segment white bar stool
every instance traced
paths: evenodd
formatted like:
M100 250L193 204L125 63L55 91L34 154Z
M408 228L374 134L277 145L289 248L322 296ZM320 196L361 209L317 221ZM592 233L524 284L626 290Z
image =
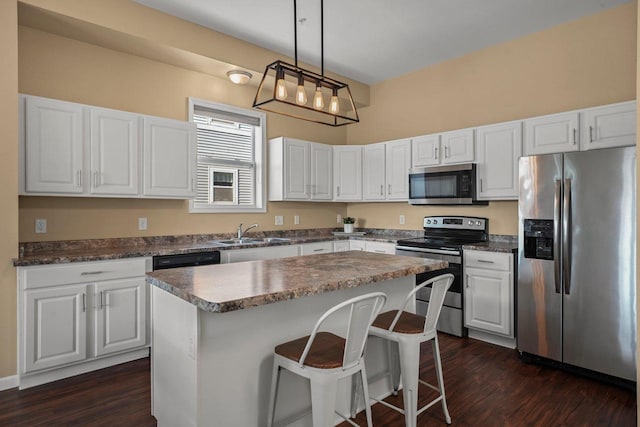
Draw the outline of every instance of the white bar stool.
M371 427L372 422L367 380L363 357L365 344L371 324L381 310L388 296L381 292L375 292L350 299L333 307L323 314L314 327L310 336L304 337L276 346L275 350L268 419L268 427L272 427L274 419L280 373L283 368L310 380L311 392L313 427L334 426L335 413L351 424L357 427L355 423L335 410L338 380L359 373L362 383L367 421L367 425ZM342 309L349 309L349 318L346 335L346 339L329 332L319 332L320 327L326 319Z
M390 363L390 370L395 396L399 387L399 379L397 363L399 362L402 379L403 391L404 410L381 400L375 400L405 415L405 426L410 427L416 427L417 416L441 400L446 423L451 425L451 419L447 408L441 362L436 327L446 293L455 278L452 274L445 274L430 279L419 285L409 293L401 309L389 311L381 314L376 318L369 332L372 335L386 339L389 347ZM433 350L438 386L434 386L419 379L420 344L433 339ZM426 317L403 311L409 302L414 299L417 291L431 283L432 287L428 309ZM417 408L419 382L438 392L439 396L421 408ZM393 342L397 343L399 359L395 358L395 354L391 348Z

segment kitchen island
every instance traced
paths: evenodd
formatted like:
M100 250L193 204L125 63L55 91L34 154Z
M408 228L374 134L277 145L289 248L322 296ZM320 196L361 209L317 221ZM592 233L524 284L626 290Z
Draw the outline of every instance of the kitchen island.
M370 292L383 291L389 296L384 310L399 307L415 284L415 274L445 268L448 263L415 258L351 251L298 257L157 271L148 274L147 281L151 284L152 322L152 411L160 426L261 426L266 424L274 347L278 344L309 334L314 324L325 311L334 305L349 298ZM295 420L294 426L311 426L310 416L299 417L311 408L308 382L285 371L281 377L276 420ZM370 379L385 370L387 361L386 346L376 338L368 343L365 361ZM340 386L337 398L337 411L349 413L350 382L345 381ZM383 378L370 383L372 396L381 397L391 392L388 380ZM326 329L345 336L346 313L328 325ZM412 302L408 309L416 310Z

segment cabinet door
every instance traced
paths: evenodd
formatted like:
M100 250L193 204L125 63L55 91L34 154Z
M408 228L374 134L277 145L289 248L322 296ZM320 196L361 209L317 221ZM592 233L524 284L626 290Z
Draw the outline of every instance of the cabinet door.
M518 169L519 159L522 153L522 122L518 121L477 128L476 158L477 165L478 185L477 191L478 199L501 199L506 200L510 199L517 200L519 189L519 173Z
M411 166L411 141L409 139L396 141L386 143L386 176L387 192L386 196L387 200L407 200L409 195L408 184L408 173Z
M84 176L83 165L83 106L78 104L34 97L26 97L25 102L25 173L25 191L36 193L82 193Z
M386 189L385 182L385 143L380 144L373 144L367 145L362 148L363 152L363 180L362 184L363 196L363 200L385 200Z
M91 130L90 143L90 163L91 179L90 190L92 194L127 195L137 195L139 191L139 181L138 177L139 171L139 130L138 126L139 116L134 114L120 111L95 108L91 108L90 113Z
M636 101L632 101L608 106L589 109L584 111L583 130L581 142L581 149L584 150L636 145Z
M525 120L525 155L531 155L578 151L579 147L579 113L573 112L539 117Z
M365 241L361 240L350 240L349 242L349 246L350 250L361 251L365 251Z
M26 332L24 355L26 359L23 364L26 372L55 367L86 359L86 319L87 302L86 285L74 285L48 289L25 291L25 305L24 309Z
M480 269L476 268L465 268L465 284L464 293L465 315L465 327L472 328L513 337L512 298L511 288L512 281L510 272Z
M362 148L359 146L337 146L333 148L334 158L334 185L335 187L334 200L362 200Z
M284 196L285 200L306 200L310 198L309 165L309 157L310 143L293 139L286 138L284 148Z
M325 241L327 242L323 242L309 243L300 245L300 255L312 255L324 253L333 253L333 242L329 241Z
M95 303L96 311L94 337L96 356L117 352L145 345L146 341L146 299L145 292L146 288L145 279L141 277L99 283L95 285Z
M311 143L311 170L310 174L311 188L311 199L316 200L331 200L333 197L332 173L333 169L333 156L332 147L329 145L315 143Z
M416 137L411 139L412 151L412 167L421 167L426 166L439 165L441 156L440 149L440 136L438 133L433 135L427 135Z
M474 129L464 129L458 131L446 132L441 135L443 151L442 163L445 164L468 162L474 161Z
M143 149L144 163L144 195L171 198L190 198L195 196L196 144L196 131L195 126L189 123L150 117L144 117L144 145Z

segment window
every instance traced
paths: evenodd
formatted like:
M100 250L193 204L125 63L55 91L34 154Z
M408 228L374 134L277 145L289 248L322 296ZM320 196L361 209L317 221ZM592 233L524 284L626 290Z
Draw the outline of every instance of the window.
M189 98L190 120L197 125L197 174L196 197L190 203L190 212L195 213L238 212L265 212L265 183L264 150L266 114L260 112Z

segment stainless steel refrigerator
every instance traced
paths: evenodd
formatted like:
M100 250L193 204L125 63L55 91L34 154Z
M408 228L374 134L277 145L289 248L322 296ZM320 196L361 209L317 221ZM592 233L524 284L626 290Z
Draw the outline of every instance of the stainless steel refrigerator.
M519 264L517 294L517 345L520 352L632 381L636 381L636 159L635 146L581 152L524 157L520 159L519 224Z

